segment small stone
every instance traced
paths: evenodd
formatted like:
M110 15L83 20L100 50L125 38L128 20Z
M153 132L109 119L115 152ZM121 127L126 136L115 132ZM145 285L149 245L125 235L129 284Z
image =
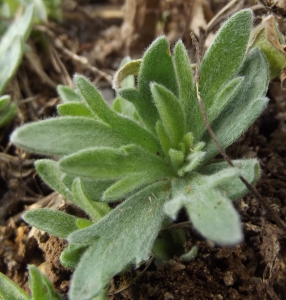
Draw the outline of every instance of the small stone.
M234 283L234 279L233 272L229 271L227 271L223 279L226 286L232 286Z

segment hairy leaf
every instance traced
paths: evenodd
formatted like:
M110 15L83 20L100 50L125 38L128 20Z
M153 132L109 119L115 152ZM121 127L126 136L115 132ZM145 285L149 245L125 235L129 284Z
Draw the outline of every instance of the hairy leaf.
M30 300L30 298L19 286L6 276L2 273L0 271L0 295L2 300L12 300L10 299L17 300Z
M60 115L63 116L79 116L92 118L96 118L94 114L92 112L84 103L74 102L67 102L69 103L64 103L57 106L57 109Z
M23 219L32 226L33 226L48 233L62 238L66 238L70 234L78 229L76 222L78 218L76 217L60 211L49 209L43 208L27 211L23 216Z
M84 254L75 271L72 280L69 295L71 300L78 299L89 299L101 293L109 281L113 276L132 264L138 264L142 261L147 259L151 252L153 243L161 227L164 217L162 210L162 206L167 196L163 191L165 186L161 183L157 183L142 190L122 203L113 210L105 217L95 224L87 228L74 233L68 238L72 242L87 244L93 243L90 247Z

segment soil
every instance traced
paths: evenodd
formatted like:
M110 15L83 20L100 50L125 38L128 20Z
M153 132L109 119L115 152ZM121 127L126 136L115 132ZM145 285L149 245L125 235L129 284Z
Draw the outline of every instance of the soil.
M72 85L71 79L74 73L81 73L88 76L100 88L109 102L112 98L111 79L114 72L125 55L130 54L134 57L140 55L156 35L165 33L171 42L181 37L190 50L191 59L195 53L189 37L190 30L197 31L196 26L204 26L228 1L221 0L202 1L145 1L126 1L126 9L122 10L124 0L96 1L63 1L63 22L59 24L52 21L44 25L36 25L28 42L32 50L30 54L26 54L16 76L11 82L6 91L18 105L19 111L14 120L0 130L0 270L29 293L27 278L27 264L34 264L49 277L57 290L66 298L72 271L61 266L59 262L59 255L66 245L66 241L31 228L20 219L25 210L40 207L54 207L77 215L81 213L61 196L49 189L37 175L32 163L40 157L22 151L9 143L9 136L15 128L22 124L55 115L56 105L60 103L56 90L58 84ZM152 260L140 268L115 277L110 284L109 299L161 299L165 300L210 299L220 300L227 299L286 299L286 233L283 225L286 219L286 92L282 90L279 80L275 79L271 83L268 90L269 104L262 115L241 138L227 150L231 158L242 158L259 157L262 171L257 188L266 205L261 203L255 195L251 193L234 202L241 216L245 238L243 243L234 247L218 247L203 239L190 227L185 231L189 238L185 246L187 250L196 244L199 250L197 255L192 261L184 262L175 256L166 264L158 267ZM285 19L277 16L281 31L285 34L286 30ZM258 17L270 12L262 7L255 11ZM284 12L282 0L277 5L275 12ZM256 5L254 1L245 1L243 7ZM144 31L146 25L155 27ZM196 8L196 14L191 13Z

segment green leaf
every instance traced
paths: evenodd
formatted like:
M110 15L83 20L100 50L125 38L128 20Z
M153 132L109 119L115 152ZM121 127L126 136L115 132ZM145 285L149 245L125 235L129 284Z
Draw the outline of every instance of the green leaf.
M241 180L237 177L228 177L226 169L230 169L227 163L223 161L224 162L215 162L201 168L200 172L205 175L214 175L220 173L222 173L226 175L223 181L219 182L218 183L216 179L216 185L219 190L229 198L233 200L237 199L244 196L248 191L248 190ZM239 171L241 176L242 176L251 184L255 184L260 176L260 171L259 162L255 159L245 159L241 160L232 160L232 162ZM214 180L215 178L211 179Z
M0 295L2 300L12 300L10 299L17 300L29 300L30 298L19 286L7 277L2 273L0 273Z
M200 93L205 105L206 110L211 106L217 94L217 91L222 91L227 82L232 79L237 72L244 58L250 35L253 19L253 14L251 10L247 9L248 10L242 10L230 18L219 30L214 41L207 51L203 58L200 69L200 82L199 80ZM195 137L197 132L192 131Z
M172 171L168 165L166 165L162 158L158 155L154 155L145 151L140 147L133 145L128 145L118 149L105 147L83 150L74 154L62 158L59 163L60 168L65 172L79 176L97 179L119 179L131 174L139 174L147 176L151 173L154 177L161 178L172 176Z
M42 159L35 162L35 166L37 171L40 176L44 181L47 184L54 190L63 195L69 200L73 202L73 196L69 188L64 184L63 179L63 178L65 174L61 171L60 171L58 167L57 162L50 160L46 159Z
M63 116L79 116L92 118L96 118L94 114L92 112L84 103L74 102L70 102L68 103L64 103L57 106L57 109L60 115Z
M16 104L12 103L9 105L4 110L0 111L0 127L4 126L5 125L13 119L17 113L17 111L18 109Z
M72 190L74 198L74 203L77 205L89 215L92 219L95 222L99 220L104 216L110 211L109 205L105 203L92 201L87 197L82 188L81 182L80 178L76 178L73 183L72 188Z
M167 132L166 129L161 121L158 121L156 125L156 132L160 142L161 146L165 153L165 155L168 155L169 150L171 147L171 142L170 137Z
M159 112L160 117L165 128L171 140L171 144L174 149L177 149L179 144L183 138L186 130L185 117L180 103L178 99L174 94L164 87L154 82L151 86L151 90L154 101Z
M164 217L162 210L162 206L169 194L162 192L165 188L164 183L157 183L142 190L126 200L115 208L105 217L95 224L85 229L79 231L71 235L68 239L72 242L87 244L92 244L89 249L85 252L74 273L69 294L71 300L78 299L89 299L101 293L113 276L121 272L133 263L138 264L149 257L155 239L158 233L161 228Z
M0 93L1 95L6 86L10 80L11 80L15 73L21 61L23 53L23 44L22 39L20 36L16 36L14 40L8 45L11 46L7 48L5 52L1 52L1 48L0 49ZM0 47L1 47L1 45L2 41L1 40Z
M113 131L111 127L101 122L83 117L59 117L45 120L25 125L14 131L11 137L11 141L16 145L30 152L52 155L65 155L73 153L83 149L94 147L107 146L117 147L125 144L126 140Z
M70 234L78 229L76 222L78 218L76 217L60 211L49 209L43 208L27 211L23 216L23 218L29 225L33 226L50 234L54 235L58 237L65 238Z
M269 74L267 62L263 54L259 49L255 48L249 53L242 66L237 76L244 76L244 80L236 94L230 102L213 123L212 128L218 140L223 148L225 148L236 140L254 121L263 110L268 102L268 98L262 97L266 92L269 80ZM207 132L202 139L206 141L205 149L206 153L205 160L207 160L215 155L219 152L216 146L208 134Z
M185 116L186 124L187 131L191 131L193 127L199 123L197 120L200 114L196 93L196 89L193 78L193 74L191 66L187 52L184 45L180 39L176 44L174 48L174 54L173 59L179 86L179 98L181 102Z
M61 264L66 267L68 268L75 269L81 257L85 251L86 250L86 246L83 246L79 244L71 243L70 243L67 248L65 248L61 254L60 259Z
M0 57L3 57L4 54L8 52L15 47L15 40L20 39L21 41L21 38L25 41L28 37L30 33L32 25L33 15L34 5L30 4L25 10L24 14L10 25L8 30L5 33L1 40L0 47ZM13 43L14 47L11 47ZM13 58L13 55L10 56ZM1 71L2 73L2 68Z
M228 199L215 189L210 188L206 190L196 190L184 198L184 204L194 227L206 238L220 245L234 245L242 241L243 237L239 218L238 214L229 199Z
M150 132L146 130L134 121L123 115L118 115L115 111L110 108L96 88L83 76L77 75L75 78L75 82L81 93L83 97L89 106L92 111L102 120L111 126L115 136L116 135L127 141L128 144L134 143L141 146L146 149L153 153L157 153L160 149L158 142L154 136Z
M150 85L153 81L166 87L176 96L178 96L178 89L176 77L168 42L166 37L159 37L150 45L142 59L138 77L138 93L132 89L127 89L119 90L119 95L125 99L133 103L142 122L145 124L146 128L155 134L155 128L156 124L159 119L159 115L157 111L151 95Z
M4 95L0 97L0 112L6 108L7 108L10 102L11 98L11 96L9 95Z
M51 283L47 278L47 277L42 274L41 273L38 269L38 268L32 265L28 265L29 273L29 283L31 290L32 296L31 300L61 300L62 298L59 294L55 292L53 287Z
M57 91L63 102L63 103L76 102L81 102L81 98L79 94L73 89L67 86L62 85L58 85L57 87Z

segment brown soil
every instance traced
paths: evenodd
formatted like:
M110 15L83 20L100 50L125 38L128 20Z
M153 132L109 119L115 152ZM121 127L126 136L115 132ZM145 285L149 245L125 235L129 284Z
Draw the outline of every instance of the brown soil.
M154 37L150 35L150 31L139 34L146 24L158 24L157 32L153 27L152 35L165 32L171 42L182 37L190 50L189 27L185 24L207 22L222 7L228 2L223 0L201 1L162 1L153 1L152 10L140 9L127 1L129 11L121 12L123 1L119 0L101 1L64 1L64 20L62 24L50 23L46 26L37 26L29 42L33 57L26 55L17 74L6 91L19 106L19 113L12 123L0 129L0 240L0 270L28 292L27 264L35 264L46 274L60 293L66 298L71 270L62 267L59 262L59 255L66 245L65 241L28 227L20 218L24 210L38 207L51 206L78 214L79 212L59 195L53 193L38 177L33 166L34 161L39 157L25 153L9 144L9 136L14 128L24 123L44 118L56 114L55 106L60 102L55 89L57 84L71 84L71 77L76 72L85 74L98 85L109 101L113 96L110 83L111 76L125 54L131 54L136 58ZM186 263L175 257L164 266L157 267L154 263L136 270L130 270L120 276L115 277L110 286L109 299L181 299L216 299L286 299L286 249L285 230L279 226L279 220L285 222L286 215L286 92L281 91L279 80L270 84L268 95L270 102L264 113L255 123L227 152L233 158L259 157L263 174L256 187L272 212L264 208L254 195L250 193L245 197L236 201L235 205L240 213L245 235L245 241L236 247L217 247L201 238L197 233L190 228L186 230L189 240L185 246L189 249L195 244L200 248L196 259ZM191 15L194 5L199 5L202 12L198 18ZM281 29L285 33L285 22L279 18ZM142 17L142 22L137 22L138 15ZM259 10L257 14L263 14L266 10ZM253 5L253 1L248 1L247 5ZM97 67L103 72L98 72Z

